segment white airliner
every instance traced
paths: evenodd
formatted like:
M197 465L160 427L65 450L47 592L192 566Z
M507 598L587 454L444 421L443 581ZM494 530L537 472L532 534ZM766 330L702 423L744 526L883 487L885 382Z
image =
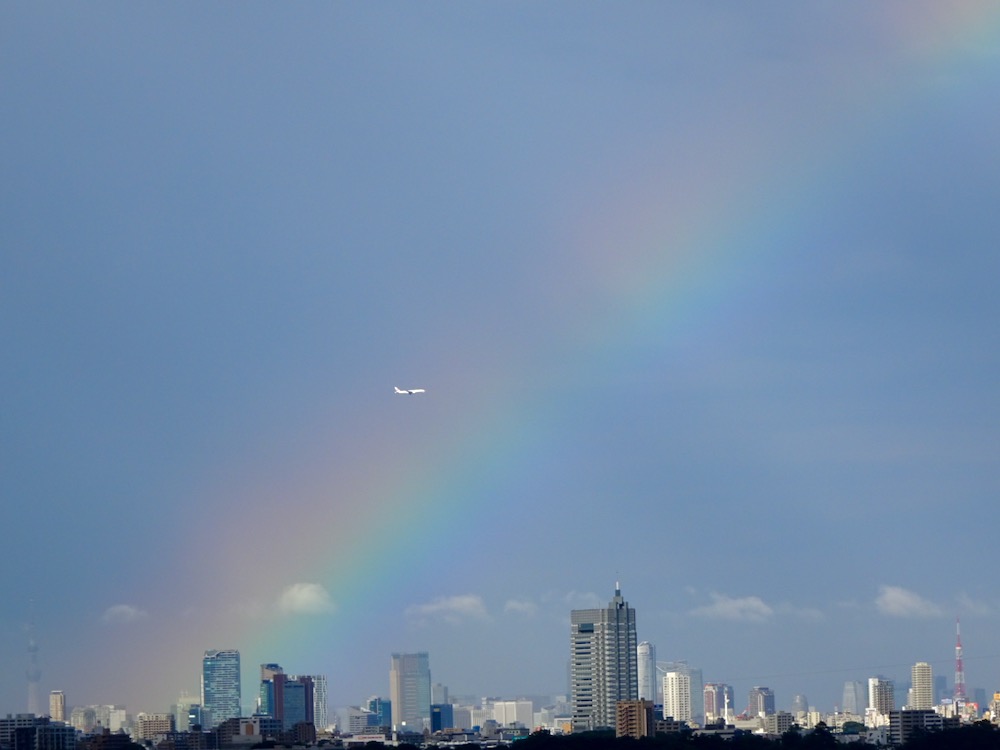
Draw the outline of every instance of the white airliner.
M424 393L426 392L425 389L420 388L416 389L400 389L397 387L395 387L395 393L403 395L410 395Z

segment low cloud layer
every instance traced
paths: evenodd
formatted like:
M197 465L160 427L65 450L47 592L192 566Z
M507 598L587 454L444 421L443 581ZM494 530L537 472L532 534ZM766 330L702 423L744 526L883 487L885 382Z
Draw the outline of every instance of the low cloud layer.
M713 603L692 609L689 614L701 617L734 621L761 622L769 620L775 611L758 596L732 597L714 592L709 594Z
M522 600L511 599L504 602L504 614L516 614L526 616L532 616L536 613L538 608L535 603L527 600Z
M405 614L408 619L415 622L422 623L432 620L438 620L454 624L459 624L468 620L485 620L490 618L485 604L480 596L471 594L441 597L430 602L411 606L405 610Z
M133 605L127 604L116 604L106 609L103 614L101 620L106 624L130 624L144 619L148 617L148 613Z

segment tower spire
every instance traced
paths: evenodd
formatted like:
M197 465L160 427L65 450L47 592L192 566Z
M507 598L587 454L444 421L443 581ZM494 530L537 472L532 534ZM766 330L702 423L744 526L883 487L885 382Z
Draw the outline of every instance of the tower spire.
M966 698L965 678L962 646L960 632L960 622L958 617L956 617L956 629L955 668L954 691L953 697L955 703L964 702Z

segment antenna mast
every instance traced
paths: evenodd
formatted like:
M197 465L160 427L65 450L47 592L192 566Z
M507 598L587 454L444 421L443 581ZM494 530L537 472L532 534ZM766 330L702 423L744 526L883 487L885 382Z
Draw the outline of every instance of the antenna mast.
M956 639L955 658L956 662L955 669L954 692L953 696L955 704L966 701L966 695L965 678L962 646L961 642L959 617L956 617Z

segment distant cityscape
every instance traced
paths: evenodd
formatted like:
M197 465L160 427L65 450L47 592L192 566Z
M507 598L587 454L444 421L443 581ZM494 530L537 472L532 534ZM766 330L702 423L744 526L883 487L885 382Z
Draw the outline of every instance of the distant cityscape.
M637 639L636 615L617 586L606 608L571 610L567 694L552 696L453 696L444 684L432 682L428 652L390 654L387 696L373 695L351 706L329 711L327 676L287 674L279 663L259 664L259 687L248 708L241 690L243 669L238 649L212 649L203 653L200 695L182 693L168 711L130 713L124 705L69 705L64 691L50 691L46 712L39 704L38 646L30 627L28 647L28 712L0 717L0 748L15 750L115 750L120 743L136 743L165 750L197 750L271 742L305 746L333 742L343 746L368 743L455 744L484 741L507 743L541 730L560 735L613 729L616 735L638 737L675 732L714 733L728 738L746 732L778 737L792 730L808 732L820 728L874 744L901 745L915 732L933 731L984 720L1000 725L1000 691L988 703L984 688L966 689L960 625L956 619L955 674L950 692L944 675L934 675L930 662L913 663L909 685L903 686L880 674L844 682L841 705L822 713L801 693L791 697L788 710L778 710L773 689L755 684L738 699L734 685L704 680L701 669L682 661L657 661L655 644Z

